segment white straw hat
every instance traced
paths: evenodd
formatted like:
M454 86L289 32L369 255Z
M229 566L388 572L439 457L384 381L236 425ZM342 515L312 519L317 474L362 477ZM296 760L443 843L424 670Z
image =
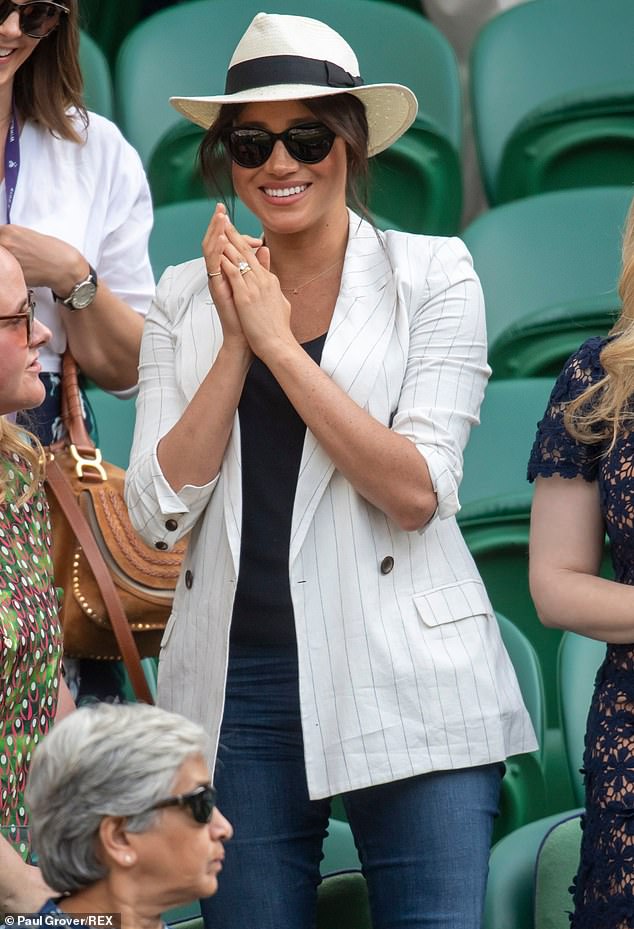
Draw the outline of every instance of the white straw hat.
M223 104L306 99L349 93L359 98L365 105L369 129L368 155L372 156L388 147L405 132L415 119L418 106L414 92L400 84L365 84L360 76L357 58L348 43L334 30L320 21L300 16L257 13L236 47L228 68L225 90L223 95L196 97L171 97L170 102L187 119L207 129L214 123Z

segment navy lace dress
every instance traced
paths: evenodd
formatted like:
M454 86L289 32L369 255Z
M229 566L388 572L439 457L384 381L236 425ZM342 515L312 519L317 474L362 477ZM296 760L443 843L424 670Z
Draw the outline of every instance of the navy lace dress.
M586 793L586 811L580 863L574 890L575 912L571 919L572 929L634 929L634 645L608 645L605 660L598 672L587 725L584 761ZM606 454L606 446L581 444L570 438L563 424L563 410L566 403L604 375L599 356L607 340L594 338L587 341L567 362L554 387L544 419L540 422L528 469L529 481L538 476L583 477L586 481L598 481L601 509L610 541L615 580L625 584L634 584L634 435L628 432L621 437L612 451Z

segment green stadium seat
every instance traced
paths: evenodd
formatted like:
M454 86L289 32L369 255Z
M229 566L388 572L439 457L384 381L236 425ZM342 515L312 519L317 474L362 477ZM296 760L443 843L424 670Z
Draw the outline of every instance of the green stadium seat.
M566 631L561 640L558 657L558 689L560 705L560 712L567 760L576 804L582 805L585 801L583 777L580 770L582 766L587 718L593 693L597 670L605 657L606 643Z
M634 5L628 0L535 0L514 7L489 21L478 35L471 58L471 91L475 133L483 181L491 204L555 189L597 185L625 185L634 183L634 72L631 59L631 41L634 30Z
M500 840L491 852L483 929L569 929L568 911L573 908L569 888L577 869L581 833L579 811L571 810L564 814L558 813L527 824Z
M135 397L122 399L99 388L91 382L87 382L85 386L87 399L96 423L95 443L101 449L104 459L125 469L128 465L135 424Z
M544 686L538 657L528 639L511 620L497 612L497 618L503 641L514 667L522 695L539 742L539 749L533 753L512 757L507 760L505 777L502 782L499 814L494 824L493 841L497 841L521 826L538 818L544 814L546 801L546 787L544 779L543 760L545 725L545 709Z
M543 741L542 765L546 775L546 812L565 809L578 801L572 791L564 736L561 729L557 658L562 631L541 625L530 595L528 579L528 552L531 505L533 490L526 480L526 468L537 425L546 408L553 383L551 378L526 378L494 381L489 384L481 410L481 424L472 431L464 456L464 475L460 490L461 509L458 515L460 528L477 565L495 609L510 618L526 637L536 651L545 687L546 729ZM601 570L604 576L611 576L611 564L607 548Z
M326 21L348 39L357 52L366 81L399 81L413 88L419 98L420 110L416 124L390 151L377 156L371 202L378 215L397 227L434 233L454 233L458 226L461 204L459 151L461 146L461 101L456 56L444 36L422 16L395 4L364 0L278 0L275 12L308 15ZM236 43L261 5L255 0L242 0L238 8L232 0L194 0L169 8L140 23L125 40L117 60L115 86L117 119L127 137L136 147L148 168L156 203L163 203L188 196L199 197L203 189L195 173L195 152L201 131L175 128L183 121L168 102L170 95L194 95L220 91L224 86L226 68Z
M95 41L87 33L81 32L80 39L79 58L84 84L84 100L87 108L109 119L113 119L114 111L114 105L112 79L106 59L102 51Z
M372 925L366 881L361 872L357 871L345 871L329 875L324 878L318 888L316 929L372 929Z
M141 14L142 0L90 0L79 0L80 22L82 26L96 41L104 53L108 61L112 65L121 42L134 25L138 22Z
M558 191L518 200L492 209L478 217L463 233L463 238L471 252L484 289L490 362L494 378L556 376L568 356L589 336L606 334L619 314L620 304L616 288L620 270L621 241L626 214L634 192L634 187L605 187Z
M150 238L149 247L150 257L155 277L158 280L166 267L200 257L202 253L201 244L213 212L215 202L208 199L200 199L168 204L156 207L153 228ZM257 219L237 198L234 203L228 202L229 212L235 225L241 232L257 236L261 234L261 228Z

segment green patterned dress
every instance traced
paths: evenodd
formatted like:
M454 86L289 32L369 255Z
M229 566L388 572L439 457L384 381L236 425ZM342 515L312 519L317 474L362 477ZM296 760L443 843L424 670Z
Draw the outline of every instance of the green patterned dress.
M61 667L62 633L58 618L58 600L53 581L50 551L51 531L45 494L41 487L27 503L15 505L25 484L26 464L15 455L0 464L10 488L4 502L0 504L0 833L11 841L26 860L28 853L28 815L24 800L27 773L33 749L48 730L55 716Z

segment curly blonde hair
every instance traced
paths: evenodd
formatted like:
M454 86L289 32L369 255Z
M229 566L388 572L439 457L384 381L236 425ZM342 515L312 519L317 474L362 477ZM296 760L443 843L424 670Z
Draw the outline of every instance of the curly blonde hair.
M19 505L29 500L35 493L43 480L45 467L45 457L43 449L37 437L24 429L13 424L5 416L0 416L0 458L6 460L16 454L26 465L28 470L25 476L25 484L14 502ZM11 482L7 476L6 471L0 469L0 503L4 503L9 491L18 489L19 485L15 477Z
M589 387L567 405L564 415L564 424L570 435L580 442L591 444L601 441L609 441L608 451L612 450L620 434L629 426L634 425L634 410L630 401L634 396L634 200L629 210L625 228L622 253L622 271L619 283L619 292L622 308L619 318L610 331L611 339L601 351L600 360L606 375Z

